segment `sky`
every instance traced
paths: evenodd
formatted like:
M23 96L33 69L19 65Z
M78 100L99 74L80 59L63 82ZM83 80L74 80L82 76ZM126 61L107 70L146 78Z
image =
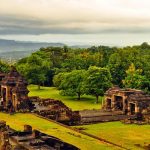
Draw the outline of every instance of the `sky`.
M150 0L0 0L0 38L7 39L11 39L25 41L34 41L55 42L59 42L71 45L107 45L120 46L127 45L140 44L143 42L149 42L150 36Z

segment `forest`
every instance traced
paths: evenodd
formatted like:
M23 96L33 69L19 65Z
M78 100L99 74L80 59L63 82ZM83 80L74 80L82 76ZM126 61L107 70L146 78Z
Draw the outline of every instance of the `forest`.
M71 48L67 46L59 47L51 47L41 48L37 51L33 53L28 57L22 58L18 62L14 64L19 72L28 80L29 84L34 84L38 85L39 90L41 85L46 86L55 86L60 90L60 94L72 96L76 95L79 100L80 96L84 94L91 95L95 96L97 102L99 96L103 96L106 90L112 86L117 85L124 88L132 88L144 90L145 92L149 93L150 89L150 45L145 42L140 45L122 47L120 48L116 47L102 46L93 46L89 48ZM0 72L6 72L9 70L10 64L5 63L7 62L0 61Z

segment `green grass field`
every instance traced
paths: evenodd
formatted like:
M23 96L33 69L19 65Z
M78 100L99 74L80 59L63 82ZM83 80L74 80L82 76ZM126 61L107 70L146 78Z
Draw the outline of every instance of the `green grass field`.
M77 110L90 109L100 109L101 105L100 101L97 105L95 102L95 97L87 95L85 95L81 96L81 100L77 100L77 97L65 96L60 95L58 90L54 87L41 87L41 88L39 91L36 85L30 85L29 87L28 85L29 92L30 90L29 96L38 96L42 98L51 98L59 100L61 100L69 107L73 110ZM99 99L101 99L100 97Z
M100 123L91 125L77 126L76 127L76 128L80 128L80 127L84 128L83 132L84 131L91 134L95 135L102 138L107 139L107 140L112 142L123 146L130 149L134 150L143 149L136 146L134 145L139 144L143 146L149 144L150 144L150 125L126 125L120 122L110 122L108 123Z
M76 146L82 150L112 150L116 148L109 145L108 145L97 140L81 134L66 128L59 125L55 123L47 121L47 120L39 118L31 114L17 114L11 115L3 113L0 113L0 120L5 120L10 127L17 130L23 130L24 123L32 126L34 130L35 129L40 130L40 131L56 137L61 139L66 142L67 142Z

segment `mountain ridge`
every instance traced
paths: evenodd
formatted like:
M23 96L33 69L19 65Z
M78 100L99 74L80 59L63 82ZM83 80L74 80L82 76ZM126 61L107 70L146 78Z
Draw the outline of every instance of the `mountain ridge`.
M66 44L61 43L57 43L41 42L25 41L8 40L6 39L0 39L0 58L3 59L9 59L7 58L15 59L19 59L25 57L29 55L33 52L38 50L42 47L46 47L51 46L55 47L59 46L57 47L62 47Z

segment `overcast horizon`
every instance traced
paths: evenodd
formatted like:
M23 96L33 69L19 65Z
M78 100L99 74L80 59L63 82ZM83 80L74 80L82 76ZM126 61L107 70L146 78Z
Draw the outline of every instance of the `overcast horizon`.
M140 44L144 42L149 42L150 32L150 1L148 0L94 0L28 0L4 0L6 1L0 0L0 39L8 39L20 41L27 41L50 42L57 42L66 44L71 45L100 45L119 46L123 46L136 44Z

